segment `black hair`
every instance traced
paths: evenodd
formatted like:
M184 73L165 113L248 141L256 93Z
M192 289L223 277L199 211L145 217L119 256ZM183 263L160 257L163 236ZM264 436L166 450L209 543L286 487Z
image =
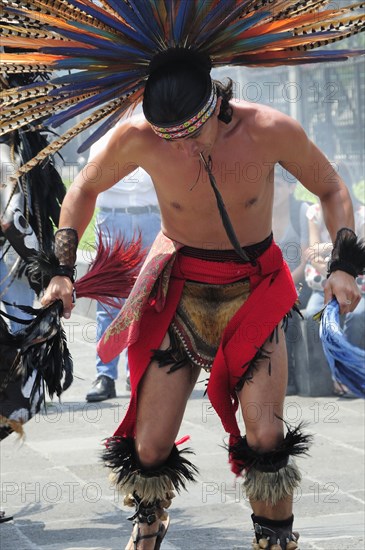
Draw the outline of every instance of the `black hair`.
M233 108L229 102L232 98L233 94L233 82L229 77L227 80L227 84L223 84L221 81L213 80L216 86L218 97L222 98L221 108L218 117L219 119L227 124L232 121Z
M206 60L191 53L174 52L174 57L168 59L166 54L163 63L158 63L153 66L145 87L143 103L143 111L146 118L151 124L165 126L183 122L198 112L200 108L204 106L210 95L212 87L212 82L216 85L218 96L223 98L221 109L218 118L226 123L230 122L232 115L232 107L228 104L232 96L232 82L229 78L228 85L223 85L220 81L212 81L210 73L210 59Z

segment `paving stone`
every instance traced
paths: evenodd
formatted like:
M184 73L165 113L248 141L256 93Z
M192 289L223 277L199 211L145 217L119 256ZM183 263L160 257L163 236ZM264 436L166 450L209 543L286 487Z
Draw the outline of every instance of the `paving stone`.
M128 541L131 525L127 520L130 510L123 507L119 496L110 486L108 475L100 461L103 440L112 434L122 419L128 407L128 394L125 390L124 357L119 361L120 378L117 382L117 398L97 404L86 404L85 396L95 378L95 344L85 338L91 328L90 320L73 314L72 337L70 344L76 378L71 388L64 394L61 404L56 401L48 404L47 417L44 411L25 426L26 440L20 443L14 434L1 443L2 509L15 518L13 522L0 524L0 550L121 550ZM295 496L295 528L301 532L301 550L348 550L364 548L364 401L326 397L312 398L293 396L286 399L285 416L291 423L308 422L307 430L315 434L314 443L308 457L297 460L304 476L301 488ZM250 550L253 535L248 502L242 493L241 480L235 478L228 468L226 452L223 447L226 440L220 421L211 409L204 393L206 376L204 372L189 402L179 436L191 435L188 444L195 452L193 459L201 471L197 481L175 499L171 509L172 523L161 550Z

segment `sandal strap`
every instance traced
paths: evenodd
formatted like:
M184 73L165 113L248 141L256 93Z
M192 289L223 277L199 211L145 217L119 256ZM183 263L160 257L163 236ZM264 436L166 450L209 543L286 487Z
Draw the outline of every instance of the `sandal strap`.
M162 535L163 533L163 529L162 522L159 526L158 531L153 533L142 535L138 526L138 522L136 522L137 524L137 530L135 535L134 536L132 532L132 539L134 547L136 550L138 543L142 540L156 538L157 542L159 540L161 541L163 537Z
M161 531L160 527L159 530L157 532L149 534L144 535L140 535L139 530L137 532L137 537L135 538L133 538L133 542L138 542L145 539L156 538L160 535Z
M146 523L151 526L158 518L157 510L159 509L159 501L154 501L156 502L146 504L142 502L141 498L134 492L133 496L135 504L135 513L127 519L136 523Z
M298 533L292 531L293 517L286 519L288 520L280 521L270 520L266 518L253 515L254 528L257 542L267 540L270 548L273 545L277 545L282 548L285 549L289 543L293 543L296 543L299 537ZM293 544L292 547L297 547Z

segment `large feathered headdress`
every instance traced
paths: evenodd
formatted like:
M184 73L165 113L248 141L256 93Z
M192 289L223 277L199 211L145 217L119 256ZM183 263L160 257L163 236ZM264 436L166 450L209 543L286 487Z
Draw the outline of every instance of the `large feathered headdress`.
M213 67L228 65L269 66L342 60L362 52L337 49L326 49L318 51L320 47L352 35L362 30L365 16L361 11L364 2L356 2L338 9L324 9L328 0L125 0L23 0L0 0L1 9L1 45L27 49L27 53L1 54L2 72L8 75L13 73L52 72L52 77L48 83L36 83L7 90L1 94L2 107L0 135L22 127L30 121L55 127L76 118L77 123L20 169L23 174L83 131L103 121L91 137L85 140L78 152L84 151L116 123L129 108L133 108L143 97L144 88L156 55L174 48L193 50L209 57Z

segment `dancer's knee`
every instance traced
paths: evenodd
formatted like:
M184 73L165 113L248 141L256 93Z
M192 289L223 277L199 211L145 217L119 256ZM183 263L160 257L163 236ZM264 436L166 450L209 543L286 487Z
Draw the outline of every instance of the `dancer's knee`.
M271 424L269 425L256 426L255 428L249 428L246 433L247 439L249 446L257 451L262 453L270 451L278 447L283 440L284 436L282 426L277 424Z
M136 450L139 461L144 468L155 468L159 466L166 461L170 454L171 453L172 445L165 444L161 443L161 444L142 441L143 442L136 442Z

